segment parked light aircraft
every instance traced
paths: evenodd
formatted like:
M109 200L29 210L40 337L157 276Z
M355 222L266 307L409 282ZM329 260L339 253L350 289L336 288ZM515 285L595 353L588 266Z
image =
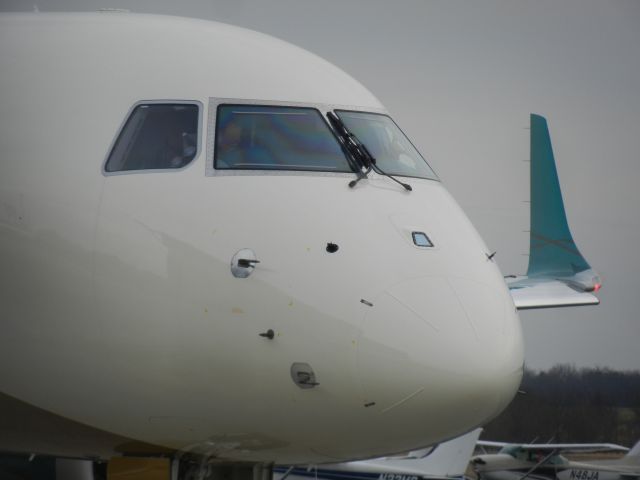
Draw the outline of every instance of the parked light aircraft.
M479 455L472 458L471 463L479 478L483 480L523 480L527 478L533 480L631 480L640 476L640 441L623 458L612 460L592 460L576 461L565 458L561 453L579 453L605 451L627 451L627 448L613 444L529 444L519 445L479 441L478 445L503 446L498 454Z
M458 480L463 479L471 456L482 429L478 428L464 435L432 447L410 452L406 454L361 461L346 462L342 463L306 466L274 466L274 480L306 480L310 479L337 480L418 480L422 479L443 480Z
M595 303L599 281L575 247L568 231L544 118L532 116L533 174L532 203L533 249L528 274L507 287L489 249L437 177L374 96L350 76L316 56L277 39L237 27L192 19L110 12L91 14L8 14L0 16L0 368L0 451L112 460L108 466L134 465L139 457L192 455L230 461L255 465L336 462L411 450L468 432L497 415L510 402L521 380L523 362L522 333L516 309Z

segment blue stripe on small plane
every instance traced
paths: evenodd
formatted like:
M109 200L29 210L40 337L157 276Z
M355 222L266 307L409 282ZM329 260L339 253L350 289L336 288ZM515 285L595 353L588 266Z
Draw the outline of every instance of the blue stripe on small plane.
M380 477L381 473L362 472L330 470L311 468L312 469L302 468L294 468L289 473L289 475L293 475L312 478L320 478L330 480L368 480L377 479ZM289 467L274 467L273 472L284 474L289 470ZM414 475L402 475L408 477L418 477Z
M432 480L465 480L465 476L457 477L433 477L407 473L375 472L347 471L298 467L290 470L290 467L277 466L272 469L274 473L284 474L288 472L291 475L309 478L327 480L421 480L425 479Z

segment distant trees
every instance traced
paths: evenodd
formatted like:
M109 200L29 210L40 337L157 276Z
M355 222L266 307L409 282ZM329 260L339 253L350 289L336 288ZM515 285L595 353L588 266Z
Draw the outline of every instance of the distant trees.
M612 442L630 446L640 439L640 371L616 371L606 368L590 368L576 369L573 365L560 364L546 371L525 370L521 388L525 393L517 394L513 402L501 415L485 426L482 438L486 439L516 442Z

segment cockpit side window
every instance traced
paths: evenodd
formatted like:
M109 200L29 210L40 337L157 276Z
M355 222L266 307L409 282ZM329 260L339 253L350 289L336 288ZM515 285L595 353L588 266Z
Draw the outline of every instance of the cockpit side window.
M221 104L217 107L216 118L216 133L214 163L215 169L272 170L305 170L331 172L352 172L353 170L339 142L318 110L314 108L256 105L241 104L241 105Z
M149 103L137 105L131 112L112 149L105 165L105 171L109 173L116 172L142 170L158 170L179 169L189 164L195 157L198 150L199 128L199 108L198 104L180 103Z
M336 110L337 115L349 131L355 135L361 143L365 145L376 161L377 166L387 174L430 179L437 180L436 175L418 151L395 123L389 116L382 114L356 111Z

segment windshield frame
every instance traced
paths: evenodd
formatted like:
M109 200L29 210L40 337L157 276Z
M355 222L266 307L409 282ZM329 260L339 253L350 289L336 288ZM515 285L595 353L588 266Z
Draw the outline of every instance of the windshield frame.
M327 117L327 113L332 112L343 111L381 115L387 116L396 126L414 149L415 146L384 108L372 106L363 107L351 105L324 103L304 102L224 97L209 97L207 117L205 176L209 177L222 176L302 176L335 177L351 179L360 171L356 161L344 148L338 134L331 125ZM341 148L348 161L355 170L349 172L310 170L289 170L267 169L252 170L248 169L216 169L214 165L218 106L222 104L281 107L299 107L316 109L320 113L324 121ZM441 181L434 171L434 178L418 177L407 177L423 180ZM433 171L420 152L416 149L422 159L429 167ZM369 176L377 176L377 174L370 173Z

